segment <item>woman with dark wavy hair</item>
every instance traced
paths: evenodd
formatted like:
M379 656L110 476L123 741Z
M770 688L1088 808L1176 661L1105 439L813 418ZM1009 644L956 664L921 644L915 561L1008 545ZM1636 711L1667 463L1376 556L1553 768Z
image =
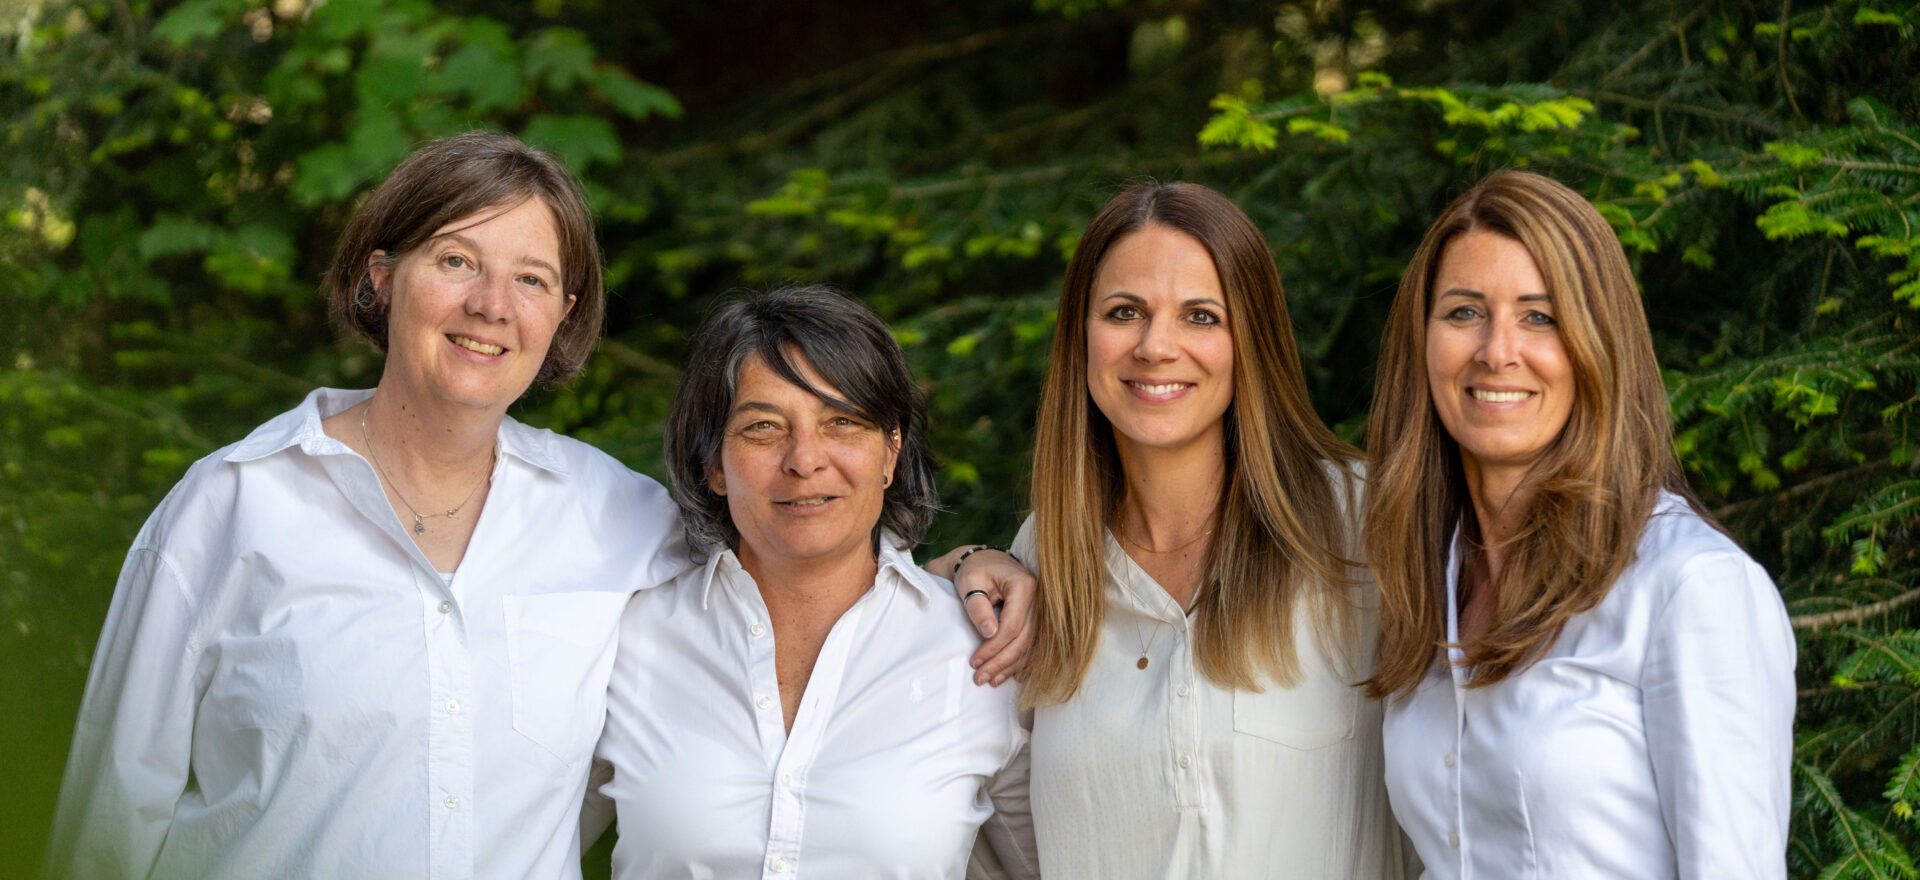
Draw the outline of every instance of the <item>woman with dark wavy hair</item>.
M1667 401L1634 278L1617 238L1600 214L1574 191L1537 173L1496 173L1452 203L1427 233L1402 279L1385 331L1370 422L1366 547L1382 596L1380 665L1368 692L1386 699L1387 778L1395 813L1432 877L1784 878L1796 650L1781 600L1765 572L1724 534L1689 491L1673 452Z

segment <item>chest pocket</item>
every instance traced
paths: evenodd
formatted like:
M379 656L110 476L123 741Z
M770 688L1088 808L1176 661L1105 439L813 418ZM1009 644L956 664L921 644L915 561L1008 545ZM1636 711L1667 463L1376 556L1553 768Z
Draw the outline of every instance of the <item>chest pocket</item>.
M1269 684L1264 692L1235 691L1233 695L1233 721L1236 732L1256 737L1298 750L1319 749L1352 739L1361 698L1360 690L1346 684L1327 670L1308 667L1305 678L1291 689Z
M502 597L511 690L513 725L516 731L534 742L570 766L588 758L604 724L606 689L615 656L619 624L629 596L617 592L587 591Z

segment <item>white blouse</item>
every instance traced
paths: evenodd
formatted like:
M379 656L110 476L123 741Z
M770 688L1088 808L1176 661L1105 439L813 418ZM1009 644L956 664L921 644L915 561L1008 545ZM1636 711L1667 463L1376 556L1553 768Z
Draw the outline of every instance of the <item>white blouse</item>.
M50 849L49 875L75 878L138 877L579 877L578 813L603 709L620 613L633 591L667 581L687 566L675 508L661 486L581 443L505 420L499 430L493 485L459 570L444 580L409 538L367 461L324 433L320 420L365 400L370 392L322 389L241 441L196 463L150 517L128 554L94 659L66 773Z
M1665 494L1640 539L1635 560L1596 608L1574 617L1540 661L1494 685L1466 690L1467 669L1436 660L1427 678L1408 696L1390 699L1385 728L1389 788L1396 813L1432 879L1505 880L1512 878L1784 878L1795 689L1795 642L1778 592L1760 566L1674 496ZM1447 564L1448 640L1457 641L1457 551Z
M820 650L790 733L786 731L775 663L775 637L759 589L731 551L721 551L665 588L636 595L625 612L599 757L613 766L613 776L599 791L615 803L619 835L612 871L618 878L918 878L960 880L977 836L983 830L1012 877L1037 877L1027 786L1027 733L1017 707L1018 689L975 686L968 660L978 641L948 583L923 571L887 537L874 586L836 622Z
M1368 880L1403 876L1402 840L1390 814L1382 777L1379 702L1364 699L1354 685L1371 675L1377 626L1377 594L1370 583L1354 587L1363 641L1351 655L1365 660L1349 665L1324 655L1308 614L1296 614L1295 646L1305 679L1290 689L1270 685L1260 693L1214 685L1195 668L1192 623L1166 591L1135 565L1109 533L1107 607L1091 667L1079 692L1066 703L1039 706L1033 721L1032 797L1043 875L1050 880L1296 878L1300 880ZM1012 550L1030 569L1035 565L1034 520L1029 516ZM1137 669L1145 641L1149 666Z

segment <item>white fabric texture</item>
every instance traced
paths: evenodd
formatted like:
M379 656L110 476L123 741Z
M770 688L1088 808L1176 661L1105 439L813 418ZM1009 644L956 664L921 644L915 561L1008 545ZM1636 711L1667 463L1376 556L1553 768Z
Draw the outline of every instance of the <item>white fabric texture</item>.
M824 642L788 735L776 674L774 634L759 589L731 551L722 550L666 588L636 595L625 613L599 756L614 768L601 793L616 805L619 836L612 860L616 878L962 878L977 834L984 831L1013 877L1037 877L1027 796L1027 733L1017 708L1018 689L974 686L969 658L978 641L948 583L918 568L888 537L883 543L875 585L837 621Z
M366 460L323 432L320 420L367 399L371 392L322 389L241 441L196 463L149 518L127 557L92 666L58 808L49 868L56 877L332 877L512 878L580 876L577 818L614 657L619 616L632 592L668 581L688 566L675 509L663 488L586 445L506 419L499 430L492 487L464 558L448 582L412 543Z
M1437 659L1425 679L1412 694L1389 699L1385 729L1389 787L1395 812L1433 880L1506 880L1510 878L1743 878L1784 878L1795 687L1795 644L1780 596L1763 569L1673 495L1665 494L1641 536L1635 560L1596 608L1574 617L1540 661L1492 686L1466 690L1467 669ZM1457 642L1456 590L1460 557L1455 551L1447 567L1448 640Z
M1377 595L1371 583L1353 586L1363 644L1353 646L1357 665L1329 658L1321 649L1308 613L1297 613L1294 643L1305 679L1290 689L1269 685L1259 693L1214 685L1195 666L1192 623L1164 589L1134 564L1109 532L1107 539L1107 609L1087 679L1071 701L1039 706L1033 719L1032 796L1043 874L1050 880L1297 878L1301 880L1370 880L1403 876L1402 839L1391 818L1382 778L1379 702L1364 699L1355 685L1371 674L1377 630ZM1027 518L1012 550L1030 568L1035 566L1034 519ZM1136 668L1146 641L1149 668Z

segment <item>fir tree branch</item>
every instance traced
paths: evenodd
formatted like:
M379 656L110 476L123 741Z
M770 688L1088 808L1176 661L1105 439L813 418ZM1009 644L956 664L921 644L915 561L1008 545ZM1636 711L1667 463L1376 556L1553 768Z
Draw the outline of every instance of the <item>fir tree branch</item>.
M1791 617L1789 622L1794 630L1815 630L1827 626L1857 623L1887 612L1920 598L1920 586L1888 599L1850 609Z

